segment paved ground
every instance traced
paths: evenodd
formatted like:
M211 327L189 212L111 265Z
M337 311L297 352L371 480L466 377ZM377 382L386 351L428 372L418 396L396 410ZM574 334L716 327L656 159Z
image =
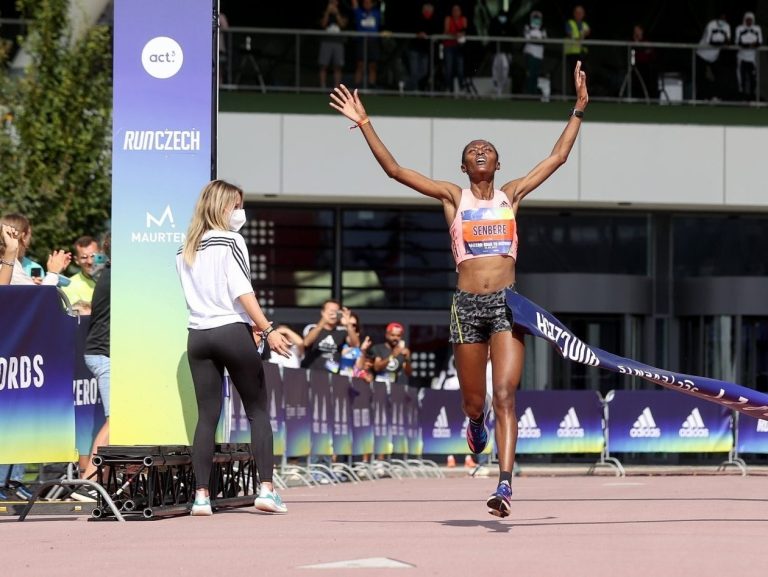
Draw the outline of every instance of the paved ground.
M483 499L494 487L494 478L467 478L387 480L310 488L291 488L282 493L291 510L284 516L266 516L245 508L222 511L209 518L182 517L125 523L86 522L85 518L30 518L25 524L1 517L2 576L82 575L92 571L113 576L182 575L186 577L229 575L410 575L414 576L517 575L570 577L591 576L748 576L765 574L765 546L768 539L768 479L764 476L709 475L608 477L596 476L519 477L514 480L513 516L503 521L487 514ZM309 565L374 558L367 564L402 564L402 568L310 569Z

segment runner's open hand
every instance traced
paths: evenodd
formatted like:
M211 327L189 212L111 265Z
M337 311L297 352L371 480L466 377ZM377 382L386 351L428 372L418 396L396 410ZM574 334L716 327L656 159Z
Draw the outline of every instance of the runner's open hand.
M339 84L330 95L331 99L330 106L338 111L357 124L366 119L367 114L358 94L358 90L356 88L352 94L344 84Z

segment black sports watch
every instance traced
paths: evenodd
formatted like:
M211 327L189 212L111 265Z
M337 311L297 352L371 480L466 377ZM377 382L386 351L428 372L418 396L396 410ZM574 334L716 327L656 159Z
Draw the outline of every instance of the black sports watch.
M585 111L574 108L571 111L570 116L574 116L581 119L584 117L584 112Z

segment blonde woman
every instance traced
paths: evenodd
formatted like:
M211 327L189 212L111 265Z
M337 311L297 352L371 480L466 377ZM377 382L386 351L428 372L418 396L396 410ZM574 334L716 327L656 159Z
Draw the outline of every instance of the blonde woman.
M258 510L274 513L284 513L288 511L272 485L273 444L262 361L255 342L257 332L267 340L271 351L287 357L290 344L267 320L255 296L251 282L248 251L244 240L238 232L246 221L242 190L224 181L214 179L204 187L196 204L184 244L177 253L177 267L189 312L187 353L196 395L199 416L193 443L193 465L196 478L196 493L191 515L212 515L208 484L211 472L216 428L222 404L221 386L225 367L242 400L251 428L251 448L260 481L260 489L254 505Z

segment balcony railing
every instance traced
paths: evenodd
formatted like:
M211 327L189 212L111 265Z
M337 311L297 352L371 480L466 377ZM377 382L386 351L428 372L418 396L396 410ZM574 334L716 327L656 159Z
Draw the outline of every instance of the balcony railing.
M333 65L326 72L327 86L321 86L318 60L321 44L330 41L340 43L343 53L342 82L375 93L518 99L570 99L573 92L572 73L564 50L565 38L535 41L544 47L544 56L532 84L526 80L531 77L523 48L529 41L521 37L468 36L457 50L464 63L463 81L446 73L447 59L456 59L455 49L450 56L443 42L451 36L434 35L420 41L415 34L395 33L368 34L353 32L330 33L320 30L251 28L233 27L221 32L221 88L225 90L255 90L263 92L316 92L329 90L334 82ZM713 104L763 106L761 64L766 58L767 48L756 48L756 76L753 90L747 95L739 91L737 57L738 47L723 46L717 63L709 67L697 54L697 50L711 47L692 44L650 42L646 43L590 40L581 43L588 50L585 60L591 98L608 101L674 104ZM420 47L426 67L424 76L419 79L415 73ZM369 64L376 60L375 83ZM360 72L355 74L358 57L363 61Z

